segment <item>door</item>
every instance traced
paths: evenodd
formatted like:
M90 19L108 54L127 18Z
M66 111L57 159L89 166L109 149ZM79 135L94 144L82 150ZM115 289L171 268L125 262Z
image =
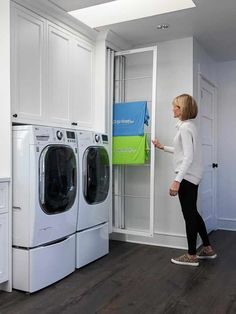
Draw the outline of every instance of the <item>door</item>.
M85 199L88 204L97 204L105 201L108 195L109 187L110 175L110 171L109 158L108 153L104 147L94 146L87 148L84 154L83 159L83 194Z
M217 169L218 165L216 159L216 143L215 139L216 121L216 88L208 81L201 77L200 80L200 125L202 145L203 161L203 177L202 181L200 185L200 209L207 227L208 233L216 228L216 177Z
M80 128L93 128L93 116L94 112L93 103L93 61L94 57L93 46L80 42L76 40L73 40L72 45L72 56L71 60L70 81L70 93L71 121L80 126Z
M48 115L48 119L52 122L61 124L66 125L70 125L70 108L69 104L70 98L70 76L71 42L69 34L63 29L53 24L48 23Z
M42 152L40 156L40 201L40 205L44 212L49 215L51 214L55 214L64 212L70 209L73 205L76 197L77 183L77 176L76 157L72 148L68 146L54 145L48 145Z

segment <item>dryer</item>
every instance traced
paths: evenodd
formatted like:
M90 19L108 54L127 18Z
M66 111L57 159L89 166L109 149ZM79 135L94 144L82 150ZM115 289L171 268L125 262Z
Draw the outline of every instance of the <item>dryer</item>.
M78 178L77 169L78 158L76 133L68 129L28 125L13 126L13 287L25 291L34 292L60 279L74 271L75 267L75 237L77 214L77 182Z
M77 132L78 146L80 184L79 187L78 214L76 240L76 268L79 268L95 260L108 253L109 249L108 222L109 210L111 205L110 182L111 178L110 173L109 144L108 137L106 134L102 134L95 132L81 130Z

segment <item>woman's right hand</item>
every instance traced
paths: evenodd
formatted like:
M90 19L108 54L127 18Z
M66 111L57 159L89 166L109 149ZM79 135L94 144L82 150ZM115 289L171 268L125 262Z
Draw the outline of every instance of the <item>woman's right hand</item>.
M162 149L164 149L164 145L161 144L158 139L154 138L156 139L152 140L153 145L157 148Z

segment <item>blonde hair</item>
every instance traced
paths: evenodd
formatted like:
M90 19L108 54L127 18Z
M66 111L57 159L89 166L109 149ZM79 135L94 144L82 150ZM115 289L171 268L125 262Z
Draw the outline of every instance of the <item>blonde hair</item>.
M191 95L187 94L182 94L174 98L173 103L173 105L179 106L181 109L181 118L180 118L182 121L196 118L196 117L198 113L198 108L197 104L195 100Z

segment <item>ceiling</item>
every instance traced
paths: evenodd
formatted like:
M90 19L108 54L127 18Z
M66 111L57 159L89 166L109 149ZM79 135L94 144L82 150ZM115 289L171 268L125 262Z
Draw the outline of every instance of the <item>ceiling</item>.
M236 0L193 0L197 8L188 9L131 21L120 23L98 28L97 31L110 29L127 41L133 46L137 46L151 44L162 41L194 36L211 56L218 62L236 60ZM110 1L108 0L47 0L55 4L64 10L67 11L102 3ZM157 30L157 24L168 24L169 28L165 30Z

